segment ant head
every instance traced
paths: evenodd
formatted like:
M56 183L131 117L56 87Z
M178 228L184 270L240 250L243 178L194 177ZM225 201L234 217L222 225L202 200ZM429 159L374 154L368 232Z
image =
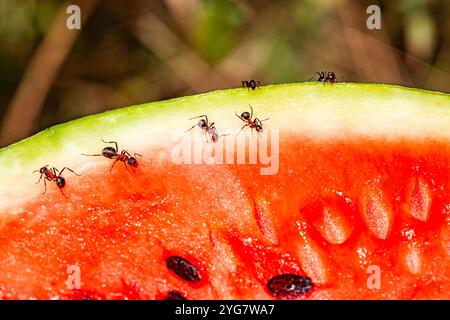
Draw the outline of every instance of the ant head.
M248 112L243 112L241 115L241 119L245 120L249 120L250 118L250 113Z
M136 158L134 157L129 157L128 161L127 159L127 164L132 167L135 168L138 166L138 162Z
M197 124L200 128L204 129L208 127L208 125L205 119L200 119L202 120L199 120Z
M112 147L105 147L104 149L103 147L102 154L103 156L108 158L112 158L116 156L117 155L117 151Z
M326 76L324 71L320 71L322 72L318 72L319 76L318 81L323 81L325 79L325 75Z
M47 166L43 166L45 167L41 167L39 171L42 175L43 174L49 170Z
M63 188L65 185L65 179L63 177L59 176L56 179L56 183L59 188Z

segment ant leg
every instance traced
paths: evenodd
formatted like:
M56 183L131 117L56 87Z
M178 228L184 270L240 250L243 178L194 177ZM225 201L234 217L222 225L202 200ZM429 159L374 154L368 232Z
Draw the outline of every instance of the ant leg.
M270 119L271 118L262 119L264 120L259 120L259 118L255 118L254 121L255 122L259 122L260 124L264 121L266 121Z
M65 169L66 169L74 174L78 176L82 176L79 174L78 174L71 169L67 167L64 167L61 171L59 175L61 175Z
M192 120L197 118L201 118L204 117L206 121L206 122L209 126L209 123L207 115L201 115L199 116L193 117L188 119L188 120Z
M114 166L118 160L117 158L113 163L109 171L113 171L112 170Z
M317 72L315 73L307 80L310 81L315 77L316 73L319 73Z
M63 188L59 188L59 189L64 197L67 199L69 198L64 194L64 193L62 189Z
M118 145L116 141L106 141L102 139L101 139L103 143L107 143L111 144L111 143L115 144L115 147L117 153L119 149L118 150Z
M123 154L129 157L133 157L132 156L128 151L124 150L125 151L121 154ZM143 157L141 154L135 153L134 152L134 157L138 156Z
M236 118L237 116L240 120L244 121L246 121L242 119L236 112L235 110L235 112Z
M236 135L236 136L240 134L241 132L245 127L249 126L249 124L245 124Z
M190 118L188 119L190 120L198 118L200 118L204 117L206 122L206 125L209 126L209 121L207 116L205 115L202 115L198 116ZM187 132L191 130L199 124L195 124L195 125L190 128L190 129L185 132Z
M243 88L247 87L245 85L245 81L241 81L242 85L242 89Z
M46 192L46 182L47 178L45 178L44 181L44 190L43 194L47 193Z
M251 114L250 119L254 118L253 117L253 109L251 105L249 103L249 106L251 110Z
M197 126L197 124L193 125L190 129L185 131L186 132L188 132Z
M40 169L36 169L38 170L35 170L31 173L40 172ZM50 165L46 165L43 167L47 167L46 168Z
M35 184L41 183L40 182L43 176L42 172L39 179Z
M131 157L131 155L127 150L123 150L121 153L121 155L122 155L126 156Z

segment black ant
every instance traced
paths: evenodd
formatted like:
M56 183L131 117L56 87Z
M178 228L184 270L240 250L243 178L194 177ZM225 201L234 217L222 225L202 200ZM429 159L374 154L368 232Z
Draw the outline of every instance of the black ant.
M200 116L195 117L188 119L191 120L199 118L203 118L205 119L200 119L197 123L188 130L186 132L190 131L191 130L195 127L197 126L201 128L203 130L205 130L205 135L207 143L208 141L208 135L209 135L212 142L217 142L219 138L220 137L230 135L228 134L224 134L220 135L215 127L215 122L209 123L208 117L206 115L202 115Z
M260 120L257 118L252 119L253 117L253 109L251 105L249 104L251 111L250 113L246 111L241 114L240 117L235 111L235 114L238 118L246 123L240 130L238 134L246 127L249 126L252 130L253 131L254 128L259 134L263 132L263 129L262 122L271 119L269 118L265 118L267 119Z
M316 73L320 76L319 77L317 81L325 83L333 83L337 82L337 76L335 72L325 71L321 71L323 72L318 72Z
M52 168L51 168L50 169L48 165L42 167L38 170L33 171L33 173L38 172L40 173L40 177L36 184L38 184L44 176L44 190L43 194L47 193L46 192L46 181L55 181L57 185L64 197L66 197L62 190L66 184L64 177L62 177L62 174L66 169L78 176L81 176L75 172L71 169L67 167L65 167L60 171L54 167Z
M260 81L256 81L252 79L250 80L245 80L241 81L242 83L242 87L254 90L259 87L260 87L261 84Z
M118 145L116 141L105 141L102 139L102 143L111 143L115 145L115 147L108 146L103 149L101 154L81 154L87 156L103 156L110 159L115 159L115 160L110 169L110 171L112 170L117 161L123 162L127 171L128 171L127 165L134 169L138 167L138 162L136 156L143 156L135 152L133 157L127 150L123 150L119 153Z

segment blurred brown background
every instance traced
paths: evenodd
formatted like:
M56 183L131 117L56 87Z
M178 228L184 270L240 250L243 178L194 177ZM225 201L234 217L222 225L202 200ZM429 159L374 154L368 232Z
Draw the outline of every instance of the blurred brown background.
M251 0L247 1L219 0L135 0L129 1L83 0L68 2L53 0L0 0L0 146L7 145L49 126L83 116L123 106L208 91L216 89L240 86L242 79L256 78L264 84L307 81L318 70L335 70L340 81L385 82L450 92L450 0L387 0L383 1L319 0ZM66 30L67 8L69 4L80 4L82 25L81 31ZM381 6L382 22L381 30L366 29L367 7L372 4Z

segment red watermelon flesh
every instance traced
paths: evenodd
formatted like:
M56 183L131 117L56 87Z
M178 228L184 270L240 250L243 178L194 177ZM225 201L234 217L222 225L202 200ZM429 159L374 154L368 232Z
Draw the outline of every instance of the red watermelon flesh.
M161 299L167 298L206 299L426 299L450 299L450 99L448 95L417 91L382 85L298 85L266 87L256 91L232 90L135 107L83 119L51 129L1 151L0 165L11 170L2 173L0 213L0 296L5 299ZM261 175L262 164L174 164L172 129L189 129L193 123L188 118L207 113L221 128L240 129L242 123L233 113L247 110L249 102L261 118L270 117L264 124L266 132L279 128L279 161L277 174ZM102 157L84 157L80 153L98 153L105 146L99 139L117 140L120 147L143 155L136 170L126 170L121 162L110 171L113 160ZM47 182L47 192L42 194L43 186L34 184L40 176L30 172L48 163L70 167L82 176L65 173L64 197L53 182ZM79 268L80 287L72 288L67 283L70 265ZM274 279L282 280L277 283L293 295L274 292ZM200 128L194 128L192 135L204 139ZM34 158L25 157L32 149L38 153ZM251 138L251 129L242 132ZM236 139L232 134L221 139Z

